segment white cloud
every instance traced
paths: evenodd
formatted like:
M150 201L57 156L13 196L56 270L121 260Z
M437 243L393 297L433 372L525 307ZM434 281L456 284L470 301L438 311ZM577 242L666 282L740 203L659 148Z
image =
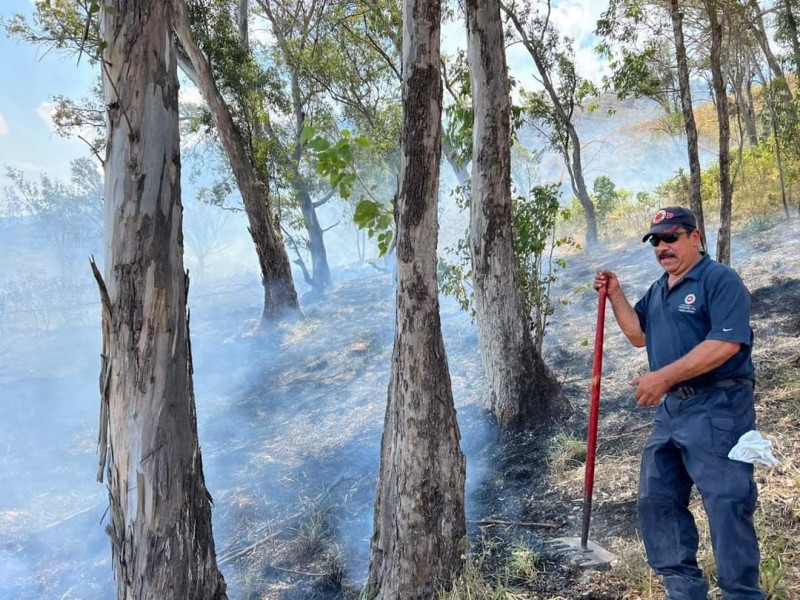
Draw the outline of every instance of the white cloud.
M607 73L609 67L594 53L594 48L598 41L594 33L597 21L608 8L607 3L594 0L561 0L554 3L551 18L561 35L572 38L577 71L581 76L598 84L602 76Z
M45 123L51 131L55 131L55 128L52 117L56 109L56 103L48 101L43 101L35 108L38 115Z
M577 72L580 76L593 82L599 84L603 75L608 73L608 65L593 50L598 41L594 34L597 20L608 7L608 3L596 0L553 0L550 19L562 37L572 38ZM512 74L523 88L537 90L542 88L535 76L536 69L532 59L522 44L516 43L507 48L507 61ZM462 18L454 21L444 23L442 29L442 51L453 55L459 49L466 49L466 33Z
M6 122L1 112L0 114L0 136L5 136L8 132L8 127Z
M195 106L204 106L205 102L199 89L192 83L185 80L179 89L180 100L188 105Z

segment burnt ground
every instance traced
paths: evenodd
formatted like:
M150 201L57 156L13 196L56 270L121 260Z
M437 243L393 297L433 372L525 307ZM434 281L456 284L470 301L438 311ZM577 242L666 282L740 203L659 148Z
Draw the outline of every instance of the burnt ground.
M365 265L337 272L335 288L323 299L303 298L306 320L267 331L257 329L261 292L252 282L233 281L194 285L190 295L198 421L207 484L214 499L214 529L218 558L233 598L354 598L366 578L380 440L392 352L394 313L394 279ZM481 408L481 369L476 328L452 300L442 300L442 321L467 468L467 512L472 558L483 578L508 592L500 598L661 598L658 586L647 573L637 533L635 502L639 452L649 429L651 412L636 408L627 382L647 368L644 351L630 348L607 313L599 441L591 538L621 556L609 572L584 572L550 551L545 539L579 535L583 476L582 456L558 462L563 439L584 440L597 298L587 287L600 266L618 271L629 298L637 298L660 272L649 249L633 239L590 255L584 252L567 257L568 265L552 294L559 300L545 343L545 357L561 381L571 414L549 429L502 436ZM110 598L112 589L108 542L103 531L106 494L94 481L99 337L92 312L82 323L37 331L6 321L0 381L6 413L0 433L0 598ZM800 248L794 220L765 231L741 233L734 242L734 264L753 293L760 429L773 440L784 465L772 471L758 471L763 519L779 526L764 529L765 557L774 560L775 597L791 598L800 581L800 560L788 547L798 525L800 386ZM521 580L508 574L508 556L519 546L534 550L538 575Z
M561 448L555 438L564 434L582 440L586 437L591 353L596 295L578 290L600 267L617 271L629 299L635 300L660 272L648 248L638 248L635 242L606 249L603 259L581 254L568 258L568 274L555 292L571 301L557 308L546 344L545 357L561 378L575 414L547 433L510 436L491 450L498 468L481 486L483 507L491 512L503 514L495 499L501 494L517 498L513 512L504 514L507 520L542 524L533 533L511 525L500 532L493 528L491 534L506 541L522 539L538 550L544 575L518 597L543 598L663 598L663 591L647 569L638 533L636 506L639 453L650 430L651 412L635 407L628 381L648 368L644 351L630 347L615 325L609 308L606 314L601 413L590 538L620 556L609 572L583 572L539 542L542 537L580 536L583 478L583 456L566 468L555 463L552 455ZM754 354L758 379L756 400L759 428L773 444L782 464L772 471L756 467L761 499L757 524L762 542L762 581L769 598L800 598L800 570L796 553L785 548L795 546L800 519L797 503L800 480L800 436L796 433L800 417L800 249L795 222L783 223L767 231L745 232L735 237L733 264L752 292L752 322L756 338ZM713 576L713 560L706 539L700 564ZM705 524L698 497L693 501L702 535ZM712 597L719 597L712 580Z

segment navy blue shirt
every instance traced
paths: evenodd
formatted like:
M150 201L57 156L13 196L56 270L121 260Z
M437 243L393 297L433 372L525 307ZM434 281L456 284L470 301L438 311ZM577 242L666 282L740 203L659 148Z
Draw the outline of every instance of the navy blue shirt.
M713 340L740 343L740 350L724 363L710 372L680 383L680 385L701 386L725 379L740 378L754 379L754 369L751 358L753 335L749 322L750 310L750 295L737 273L728 267L703 255L702 259L670 289L668 285L668 272L655 281L634 307L646 337L646 346L650 370L655 371L681 358L705 340Z

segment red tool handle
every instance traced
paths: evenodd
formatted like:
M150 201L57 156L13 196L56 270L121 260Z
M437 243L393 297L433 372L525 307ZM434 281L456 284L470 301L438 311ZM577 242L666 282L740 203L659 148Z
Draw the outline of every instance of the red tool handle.
M590 404L586 453L586 462L584 486L584 494L581 545L583 549L587 549L588 536L591 512L594 477L600 397L600 388L602 369L605 312L607 291L604 285L599 291L599 302L596 327L593 368L592 372Z

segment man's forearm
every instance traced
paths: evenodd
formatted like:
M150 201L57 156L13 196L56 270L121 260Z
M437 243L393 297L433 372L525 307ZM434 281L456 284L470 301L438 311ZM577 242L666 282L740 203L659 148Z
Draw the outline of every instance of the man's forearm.
M642 330L638 315L627 299L621 289L613 297L609 296L615 318L622 331L635 347L643 347L645 344L645 335Z
M705 340L683 357L657 371L664 377L670 388L682 382L704 374L723 364L739 350L741 344L716 340Z

